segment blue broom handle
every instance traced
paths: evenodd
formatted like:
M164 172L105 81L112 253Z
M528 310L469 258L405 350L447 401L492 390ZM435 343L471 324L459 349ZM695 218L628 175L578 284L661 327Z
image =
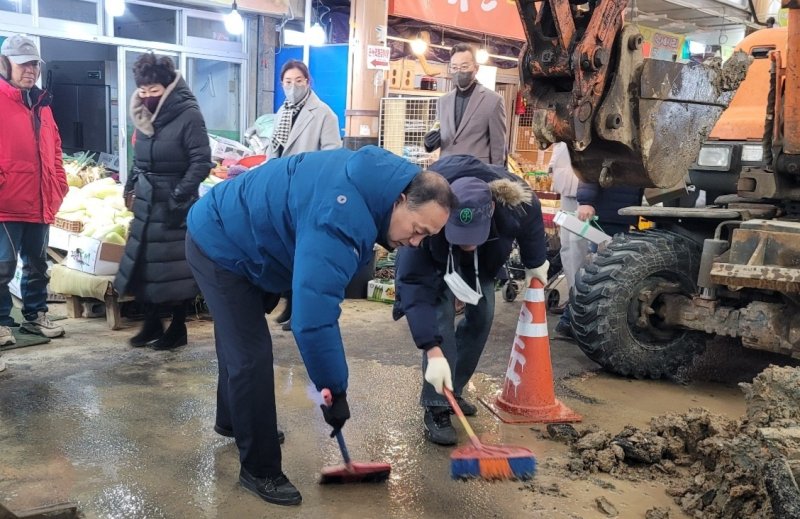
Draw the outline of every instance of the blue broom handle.
M341 451L342 456L344 461L347 466L351 466L351 459L342 434L340 429L336 434L336 438Z

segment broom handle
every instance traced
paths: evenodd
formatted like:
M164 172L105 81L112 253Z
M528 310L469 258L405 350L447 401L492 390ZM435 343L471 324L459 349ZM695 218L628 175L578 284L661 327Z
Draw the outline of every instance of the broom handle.
M349 470L352 466L351 459L342 434L341 429L335 435L344 461ZM325 388L320 392L326 407L330 407L332 404L332 394L330 390Z
M443 386L444 393L460 422L467 433L471 442L475 448L482 449L482 444L473 430L470 425L457 402L452 392L447 387Z
M343 459L348 468L351 466L351 459L342 434L341 430L339 430L336 435L337 442L340 448Z

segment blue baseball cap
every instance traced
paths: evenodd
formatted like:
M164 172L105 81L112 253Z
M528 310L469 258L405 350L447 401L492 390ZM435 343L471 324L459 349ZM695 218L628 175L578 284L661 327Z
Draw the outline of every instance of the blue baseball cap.
M491 190L487 183L477 178L471 177L464 177L456 180L451 184L451 188L458 200L458 208L451 211L448 221L445 227L445 236L448 242L453 245L478 246L486 242L489 236L493 211Z

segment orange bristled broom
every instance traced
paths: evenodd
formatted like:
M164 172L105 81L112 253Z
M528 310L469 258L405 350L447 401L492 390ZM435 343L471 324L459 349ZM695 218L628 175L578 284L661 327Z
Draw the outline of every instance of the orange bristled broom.
M456 401L451 391L445 387L444 392L450 404L469 437L471 445L455 449L451 454L451 476L455 479L482 478L488 480L505 480L509 479L528 480L534 476L536 469L536 461L532 451L523 447L507 445L492 446L481 443Z

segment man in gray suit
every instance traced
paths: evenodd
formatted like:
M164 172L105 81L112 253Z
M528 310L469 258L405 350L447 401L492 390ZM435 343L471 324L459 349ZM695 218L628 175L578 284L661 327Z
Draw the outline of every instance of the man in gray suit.
M429 152L441 147L440 157L458 154L471 155L488 164L504 166L506 158L506 117L504 100L500 95L478 83L475 77L478 67L474 50L469 44L458 43L451 50L450 69L455 89L441 97L438 102L439 128L428 133L425 137L425 148Z

